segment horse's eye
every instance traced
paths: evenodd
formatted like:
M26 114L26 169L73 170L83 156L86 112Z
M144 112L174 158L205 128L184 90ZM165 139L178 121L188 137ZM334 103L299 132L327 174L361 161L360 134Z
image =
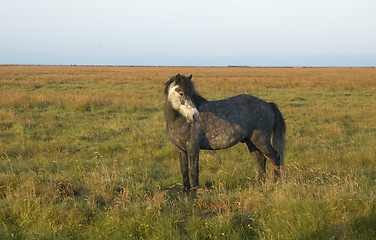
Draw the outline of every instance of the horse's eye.
M184 94L182 90L180 89L175 89L176 92L181 96L185 95Z

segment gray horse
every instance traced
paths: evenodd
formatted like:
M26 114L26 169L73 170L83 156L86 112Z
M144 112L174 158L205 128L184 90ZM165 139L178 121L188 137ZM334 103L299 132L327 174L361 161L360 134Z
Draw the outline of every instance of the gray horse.
M265 182L265 168L266 160L265 156L269 158L273 164L274 168L274 181L283 180L284 166L285 138L286 127L284 120L280 111L274 103L270 103L250 95L239 95L217 101L208 101L196 92L192 80L192 75L188 77L178 74L170 79L165 85L164 93L165 97L164 113L165 113L167 133L169 139L174 145L180 160L181 171L183 178L184 190L189 191L191 187L189 179L189 170L194 188L199 187L199 149L216 150L228 148L240 142L245 143L250 151L256 159L259 170L259 182ZM271 136L273 145L270 144Z

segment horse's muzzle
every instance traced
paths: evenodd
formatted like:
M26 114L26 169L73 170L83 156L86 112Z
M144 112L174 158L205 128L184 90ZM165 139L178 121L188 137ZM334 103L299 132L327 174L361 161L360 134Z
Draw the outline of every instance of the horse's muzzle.
M198 121L199 117L199 113L197 109L196 109L192 115L188 116L187 115L187 119L188 123L193 123L197 121Z

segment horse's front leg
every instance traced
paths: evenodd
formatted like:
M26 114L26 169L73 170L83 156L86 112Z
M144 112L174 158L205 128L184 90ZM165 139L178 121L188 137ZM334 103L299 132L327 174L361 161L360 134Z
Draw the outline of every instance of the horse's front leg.
M193 186L195 189L199 187L199 148L193 148L188 151L188 156L190 164L190 173L193 185Z
M181 172L183 179L184 189L185 191L189 191L190 189L189 172L188 163L188 156L187 152L184 151L175 146L175 150L179 157L180 162Z

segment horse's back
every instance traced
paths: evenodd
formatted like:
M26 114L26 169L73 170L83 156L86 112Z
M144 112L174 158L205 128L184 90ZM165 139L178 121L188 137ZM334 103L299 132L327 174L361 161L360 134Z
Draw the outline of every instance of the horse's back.
M264 121L268 118L273 118L273 112L271 107L269 103L259 98L255 97L251 95L241 94L243 95L238 95L228 98L216 101L210 101L200 106L199 110L200 114L210 113L215 115L223 119L234 123L243 124L248 121L254 122L257 121Z

